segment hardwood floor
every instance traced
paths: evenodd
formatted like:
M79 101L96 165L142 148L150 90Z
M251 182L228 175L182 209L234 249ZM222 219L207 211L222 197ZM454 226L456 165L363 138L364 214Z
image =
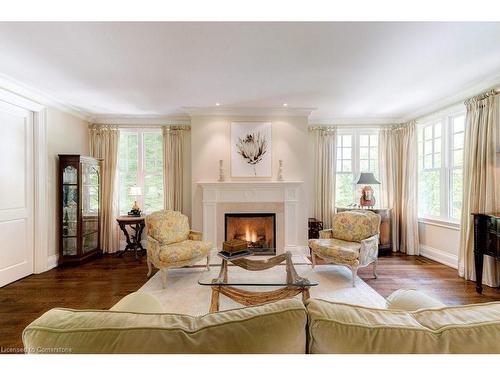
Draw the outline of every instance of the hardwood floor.
M27 277L0 289L0 348L22 348L21 334L24 327L48 310L55 307L108 309L126 295L136 290L147 281L146 275L147 269L145 257L136 261L132 253L128 253L124 257L104 256L77 267L67 268L56 268L42 274ZM453 305L486 302L500 300L500 290L486 287L481 296L475 292L475 284L464 280L458 277L455 270L422 257L394 254L379 258L378 279L373 279L371 266L359 271L359 275L380 294L385 297L399 288L413 288L422 290L438 298L448 305Z

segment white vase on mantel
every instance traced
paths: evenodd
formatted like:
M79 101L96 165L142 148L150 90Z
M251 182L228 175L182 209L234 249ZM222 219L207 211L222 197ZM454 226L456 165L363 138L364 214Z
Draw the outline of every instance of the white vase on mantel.
M223 160L219 160L219 177L218 182L224 182L225 180L225 175L223 165Z
M284 180L283 175L283 160L279 160L279 166L277 178L278 181L282 181Z

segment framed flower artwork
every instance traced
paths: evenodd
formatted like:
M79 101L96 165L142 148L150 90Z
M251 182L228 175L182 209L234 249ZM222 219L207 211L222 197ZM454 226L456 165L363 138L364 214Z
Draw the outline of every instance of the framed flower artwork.
M272 177L272 126L270 122L231 122L231 177Z

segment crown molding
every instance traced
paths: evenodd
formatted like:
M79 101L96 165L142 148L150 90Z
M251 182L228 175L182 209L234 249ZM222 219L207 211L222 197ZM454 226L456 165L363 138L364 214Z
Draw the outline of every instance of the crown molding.
M393 124L402 122L400 117L366 117L352 118L330 117L311 117L309 120L309 126L335 126L340 127L344 126L355 127L364 127L372 125L378 125L376 126Z
M192 120L187 116L179 116L157 115L117 115L101 114L99 115L95 115L90 118L90 122L94 124L124 125L156 126L161 125L190 125Z
M61 101L46 93L28 86L3 74L0 74L0 88L31 101L47 107L51 107L67 113L89 122L91 115L88 113Z
M484 91L500 87L500 74L498 74L485 79L483 79L472 81L461 90L454 94L440 100L436 101L431 105L426 106L403 117L401 122L406 122L412 120L421 120L433 116L436 112L440 112L446 109L450 109L462 105L466 99L477 95Z
M274 117L278 116L285 117L307 117L317 108L303 107L222 107L184 107L181 109L191 116L243 116L247 117L254 116L270 116Z

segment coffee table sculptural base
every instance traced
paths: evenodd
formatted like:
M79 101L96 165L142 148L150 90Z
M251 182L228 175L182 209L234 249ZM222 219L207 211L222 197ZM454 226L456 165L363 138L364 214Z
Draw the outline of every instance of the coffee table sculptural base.
M219 276L212 280L212 291L210 307L210 312L215 312L219 311L219 298L220 294L224 295L237 302L245 306L249 306L266 303L293 297L301 293L304 301L310 298L309 290L310 286L317 285L317 283L311 283L308 279L300 277L297 273L292 262L292 254L288 252L263 260L255 260L247 258L240 258L229 261L234 265L249 271L260 271L272 268L286 261L286 282L283 283L284 287L270 291L249 291L234 287L228 279L228 261L223 258Z

